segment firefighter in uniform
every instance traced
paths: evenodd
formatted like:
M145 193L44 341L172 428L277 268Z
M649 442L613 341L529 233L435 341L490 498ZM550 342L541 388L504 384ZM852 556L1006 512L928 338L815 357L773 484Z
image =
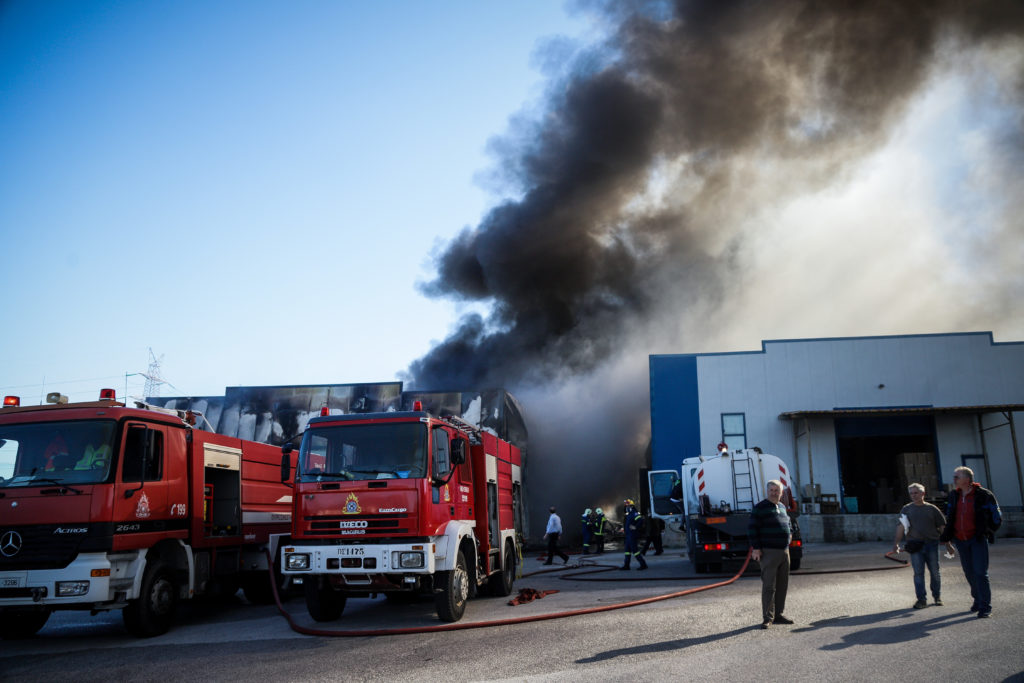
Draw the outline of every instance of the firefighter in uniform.
M604 547L605 533L608 528L608 522L601 508L596 508L594 512L595 513L594 528L594 542L596 546L596 553L600 554L604 552Z
M644 534L644 518L636 508L633 500L627 498L624 502L625 510L625 516L623 525L625 553L624 564L621 569L629 570L632 556L637 558L639 564L638 570L645 570L648 566L643 556L639 553L638 548L639 539Z
M584 554L588 554L593 536L594 525L591 516L592 513L590 508L586 508L581 517L582 539L582 551Z

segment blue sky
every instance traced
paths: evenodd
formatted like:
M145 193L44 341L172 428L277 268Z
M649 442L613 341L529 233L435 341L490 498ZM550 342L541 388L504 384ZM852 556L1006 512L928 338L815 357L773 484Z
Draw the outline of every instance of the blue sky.
M597 29L550 0L503 2L308 2L297 4L246 2L14 2L0 7L0 222L6 291L2 308L7 333L0 342L0 391L35 403L45 391L62 391L75 400L91 400L102 385L125 390L125 374L146 371L149 348L163 358L164 394L220 394L225 386L387 381L447 335L461 309L451 302L426 299L414 285L431 277L430 254L444 241L479 219L501 189L485 180L494 163L487 142L507 129L509 118L540 100L545 84L538 48L557 35L586 43ZM141 393L142 377L127 378L129 393Z
M550 0L416 2L33 2L0 3L0 244L5 288L1 308L0 393L22 395L27 404L60 390L76 401L94 399L103 385L140 396L150 348L163 359L164 395L220 395L226 386L389 381L448 336L460 315L476 307L423 297L416 285L434 277L431 255L517 188L503 187L493 141L510 131L510 123L542 116L545 93L575 49L600 41L605 27ZM1024 340L1024 182L1021 173L1019 75L1024 67L1024 45L1016 35L972 45L948 36L875 134L831 149L838 159L773 154L770 144L722 152L728 193L701 205L701 143L647 159L650 184L617 215L662 210L687 220L668 226L684 242L691 233L696 245L687 254L701 262L723 264L720 284L670 279L686 270L667 265L662 300L592 381L628 387L644 403L647 354L759 349L761 339L993 331L998 342ZM774 24L744 24L747 35L726 43L735 62L756 71L760 48L781 67L792 63L772 52ZM828 111L812 79L773 82L794 122ZM702 77L682 83L680 103L701 97ZM530 135L530 126L511 125L515 136Z

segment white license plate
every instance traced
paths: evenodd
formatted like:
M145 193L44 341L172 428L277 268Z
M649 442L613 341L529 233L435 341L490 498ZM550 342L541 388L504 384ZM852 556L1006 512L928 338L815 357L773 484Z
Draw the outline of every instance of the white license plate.
M340 547L339 550L339 555L344 556L363 556L365 553L365 549L362 547Z
M24 587L25 579L23 576L17 576L13 577L7 576L9 577L0 577L0 588L17 588Z

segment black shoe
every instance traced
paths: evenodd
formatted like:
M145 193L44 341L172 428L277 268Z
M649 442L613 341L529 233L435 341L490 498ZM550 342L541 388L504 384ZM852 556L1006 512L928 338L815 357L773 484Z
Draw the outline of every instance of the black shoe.
M637 570L646 570L648 569L648 565L638 566Z
M979 609L978 605L974 604L970 607L970 611L973 612L977 612L980 610Z
M927 608L928 604L926 599L919 599L914 603L913 608L918 609Z
M767 620L763 621L760 628L765 630L768 629L772 622Z
M631 566L627 565L622 565L624 566L620 567L620 570L629 570Z
M776 624L790 625L794 624L794 621L782 615L777 615L779 616L774 617L773 623Z
M944 604L940 597L935 597L934 600L934 605L937 606L944 606Z
M663 551L657 551L653 554L656 556L663 554Z
M552 562L548 561L549 562L544 562L543 565L547 566L552 564Z
M989 618L991 615L991 610L983 611L978 610L978 615L977 613L978 618Z

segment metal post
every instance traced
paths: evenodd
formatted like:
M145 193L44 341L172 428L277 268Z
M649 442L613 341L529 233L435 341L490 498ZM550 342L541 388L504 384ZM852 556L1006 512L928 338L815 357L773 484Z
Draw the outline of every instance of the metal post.
M990 472L989 461L984 433L982 413L976 413L983 457L983 461L985 468L986 483L988 483L990 488L993 487L993 483Z
M1024 509L1024 476L1022 476L1022 470L1012 410L1007 412L1003 415L1007 418L1010 428L1011 440L1014 456L1014 460L1017 470L1018 480L1022 509Z
M811 434L809 424L809 418L805 417L805 432L807 439L807 450L809 477L811 490L811 514L814 514L815 506L815 491L811 442Z
M793 443L794 465L794 473L793 482L794 492L796 492L798 503L801 497L799 491L800 481L799 450L798 445L798 422L795 418L792 422L793 430Z

